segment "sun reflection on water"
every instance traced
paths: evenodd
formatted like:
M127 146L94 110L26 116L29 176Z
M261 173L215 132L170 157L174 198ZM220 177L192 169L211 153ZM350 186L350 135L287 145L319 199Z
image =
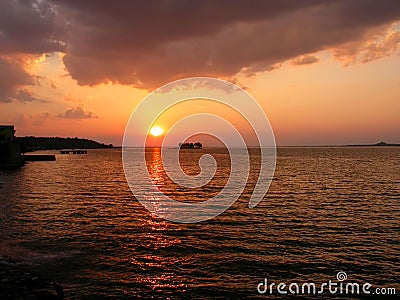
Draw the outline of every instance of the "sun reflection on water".
M146 161L147 159L148 164L148 168L150 176L150 178L153 184L159 188L160 187L165 185L164 172L161 153L161 148L153 148L151 151L151 157L146 156ZM148 161L147 158L148 158L150 159Z

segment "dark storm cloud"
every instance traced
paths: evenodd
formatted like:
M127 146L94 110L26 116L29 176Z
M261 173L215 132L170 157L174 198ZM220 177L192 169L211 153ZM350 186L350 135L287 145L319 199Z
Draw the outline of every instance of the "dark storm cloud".
M30 91L25 88L20 87L35 84L35 78L25 70L22 57L15 59L14 55L28 54L32 55L65 50L63 39L64 29L60 20L56 15L55 6L49 2L45 1L7 0L0 0L0 102L9 102L13 101L30 102L39 100Z
M34 80L24 69L21 64L15 61L11 61L4 59L0 57L0 102L9 102L20 99L20 95L26 100L26 98L23 91L21 95L20 85L30 85L34 84Z
M216 76L222 71L208 64L216 47L208 44L213 42L216 36L221 30L239 22L252 22L266 18L274 18L313 4L312 0L301 3L297 1L254 1L251 6L245 1L224 2L206 1L116 1L61 1L58 6L70 23L71 32L66 55L64 61L72 76L84 84L94 84L104 81L114 81L145 86L153 86L163 82L167 82L176 76L180 77L191 74L212 74ZM175 49L180 43L184 44L181 49Z
M369 30L400 19L400 1L387 1L383 4L376 1L237 1L131 1L127 2L111 1L73 1L59 1L59 9L70 22L72 31L64 61L72 76L82 84L95 84L100 82L109 81L132 84L146 88L152 88L175 79L190 76L231 76L241 71L250 73L272 69L278 63L296 57L339 45L348 41L365 39Z
M62 25L61 18L57 18L55 6L48 1L7 0L0 0L0 54L21 53L38 54L55 51L64 51L63 33L65 28Z
M0 16L7 19L0 21L0 43L4 41L0 48L0 52L13 52L30 53L60 51L65 51L64 62L72 77L82 84L92 85L108 81L130 84L143 88L154 88L175 79L191 76L214 76L231 77L240 72L250 74L276 68L281 62L327 49L339 47L352 41L351 49L345 49L350 54L361 42L371 38L370 34L378 32L400 18L400 1L389 0L384 3L372 0L332 1L263 1L227 1L195 0L125 1L91 0L37 1L35 5L28 1L1 1Z

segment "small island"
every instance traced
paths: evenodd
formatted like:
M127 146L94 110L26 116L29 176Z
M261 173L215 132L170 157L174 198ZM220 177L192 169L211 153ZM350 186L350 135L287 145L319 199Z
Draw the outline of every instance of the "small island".
M202 144L199 142L195 142L197 143L180 143L179 146L180 149L200 149L202 148Z

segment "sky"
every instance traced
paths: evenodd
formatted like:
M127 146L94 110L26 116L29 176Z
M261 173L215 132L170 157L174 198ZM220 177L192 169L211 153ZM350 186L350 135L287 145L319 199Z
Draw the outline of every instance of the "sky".
M400 2L396 0L302 1L252 1L250 6L248 1L174 0L145 1L65 0L0 0L0 124L14 124L19 136L33 135L90 138L108 144L121 145L125 127L130 116L141 100L155 89L175 80L196 76L214 77L232 82L243 88L256 99L268 117L275 135L277 145L336 145L380 142L400 143ZM165 131L179 117L199 110L204 111L213 106L199 100L195 106L183 106L176 112L168 112L161 125ZM237 126L245 132L245 123L238 122ZM214 112L221 112L225 109L215 108Z

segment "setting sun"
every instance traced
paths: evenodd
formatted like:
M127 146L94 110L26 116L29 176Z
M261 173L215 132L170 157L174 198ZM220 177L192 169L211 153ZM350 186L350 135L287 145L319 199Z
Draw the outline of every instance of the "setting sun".
M153 127L152 127L150 131L150 134L153 136L158 136L162 135L164 131L161 127L157 126Z

